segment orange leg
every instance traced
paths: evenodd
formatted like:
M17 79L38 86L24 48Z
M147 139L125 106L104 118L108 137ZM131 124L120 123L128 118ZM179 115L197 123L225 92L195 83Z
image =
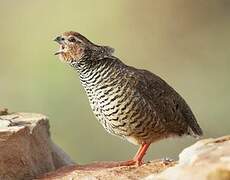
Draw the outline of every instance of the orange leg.
M151 144L147 144L145 143L143 144L142 144L137 153L134 157L133 159L136 163L138 166L142 164L142 160L144 156L145 155L147 150L150 145Z
M142 163L143 158L146 153L147 150L150 145L151 144L147 144L146 143L142 144L140 148L138 150L136 154L132 160L121 162L120 161L119 166L126 166L135 165L140 166L143 162Z

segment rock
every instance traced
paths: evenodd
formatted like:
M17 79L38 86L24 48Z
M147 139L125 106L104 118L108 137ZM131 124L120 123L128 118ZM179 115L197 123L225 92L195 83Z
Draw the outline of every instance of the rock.
M196 179L203 180L230 180L230 136L225 136L215 139L206 139L199 141L193 145L185 149L180 153L179 158L179 163L173 167L169 168L161 173L157 175L153 174L144 179L147 180L169 180L173 179L178 180L192 180Z
M124 167L115 167L111 168L105 167L109 164L110 165L114 162L100 162L87 165L77 165L61 168L58 170L47 174L37 179L42 180L80 180L78 179L87 180L99 180L103 179L116 180L134 180L143 178L153 173L158 173L171 166L175 165L175 161L170 161L154 160L156 161L149 162L139 167L135 166Z
M192 180L196 179L203 180L230 180L230 136L220 137L222 138L212 139L207 139L201 140L189 147L183 150L179 156L179 160L177 163L172 161L153 161L143 165L139 167L134 166L130 167L124 167L106 168L105 164L101 163L97 163L89 165L82 166L78 165L61 168L58 170L47 174L40 178L40 180L73 180L77 179L90 180L109 179L114 180L118 180L122 179L127 180L134 180L138 179L147 180Z
M53 143L50 137L49 128L49 123L47 117L39 114L23 113L14 113L6 115L1 115L0 118L0 179L6 180L23 179L23 180L30 179L47 172L55 170L63 166L70 165L74 164L72 160L57 146ZM0 113L3 114L8 114L6 113Z
M8 114L8 109L6 108L1 108L0 106L0 115L4 115Z
M90 180L108 179L113 180L119 179L130 180L135 180L139 179L146 180L192 180L196 179L203 180L230 180L230 136L226 136L214 139L204 139L185 149L180 153L178 162L166 160L157 160L149 162L139 167L135 166L125 167L115 167L113 166L119 162L99 162L86 165L80 165L76 164L56 145L52 141L50 137L48 118L40 114L22 113L1 113L6 115L0 115L0 180L16 180L20 179L25 180L29 179L52 180L73 180L77 179Z

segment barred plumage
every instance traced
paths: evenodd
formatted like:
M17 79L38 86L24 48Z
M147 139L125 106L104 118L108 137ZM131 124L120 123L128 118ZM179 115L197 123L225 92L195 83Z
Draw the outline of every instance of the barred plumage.
M155 141L172 136L180 136L186 134L194 136L201 136L202 132L191 110L182 97L161 78L146 70L137 69L133 67L125 65L122 61L112 55L113 50L106 46L99 46L94 44L78 33L72 32L67 32L62 35L62 40L57 40L61 46L58 53L63 60L66 61L79 72L81 82L86 92L90 102L91 107L97 118L106 130L112 134L120 137L125 138L133 143L142 145L141 152L143 149L147 150L148 145ZM136 160L139 164L144 153L138 153ZM71 42L67 40L70 36L72 38ZM72 42L74 37L76 41Z
M187 107L185 101L170 87L160 78L144 70L140 70L127 66L115 57L110 57L99 61L95 61L81 65L75 64L80 74L80 79L89 98L90 104L94 113L105 129L109 132L115 135L126 138L133 137L136 141L135 143L141 144L142 142L150 143L165 137L176 135L190 134L188 121L180 111L176 112L180 105L180 110ZM148 83L147 75L151 78ZM189 108L188 112L192 114ZM176 125L179 127L175 129ZM163 109L159 109L163 106Z

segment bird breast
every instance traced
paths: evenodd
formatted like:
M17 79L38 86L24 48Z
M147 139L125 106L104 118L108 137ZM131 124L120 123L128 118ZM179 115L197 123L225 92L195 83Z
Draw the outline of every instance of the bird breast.
M125 136L129 136L132 132L130 125L130 120L136 118L140 113L139 98L137 98L136 93L132 87L135 83L131 76L127 77L127 75L120 71L118 67L113 68L113 66L108 68L102 65L96 69L94 69L89 72L80 75L80 79L83 86L86 92L92 109L97 118L106 130L113 134L124 137ZM141 115L144 117L144 114ZM135 122L132 123L135 125Z

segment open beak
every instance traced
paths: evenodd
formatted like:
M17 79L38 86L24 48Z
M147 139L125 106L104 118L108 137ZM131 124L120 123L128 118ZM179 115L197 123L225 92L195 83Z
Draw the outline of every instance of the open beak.
M55 38L54 41L57 42L60 46L59 50L58 51L54 53L54 55L58 55L64 52L64 47L61 36L59 36Z

